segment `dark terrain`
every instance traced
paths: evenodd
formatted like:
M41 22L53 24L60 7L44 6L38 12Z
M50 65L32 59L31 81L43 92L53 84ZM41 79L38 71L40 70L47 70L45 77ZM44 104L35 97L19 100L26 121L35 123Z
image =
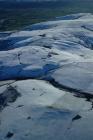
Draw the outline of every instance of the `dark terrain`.
M0 30L2 31L13 30L20 29L22 27L32 24L44 21L50 20L58 16L61 16L69 14L78 13L93 13L93 1L91 0L73 0L75 1L69 0L66 1L64 0L60 1L54 2L0 2Z

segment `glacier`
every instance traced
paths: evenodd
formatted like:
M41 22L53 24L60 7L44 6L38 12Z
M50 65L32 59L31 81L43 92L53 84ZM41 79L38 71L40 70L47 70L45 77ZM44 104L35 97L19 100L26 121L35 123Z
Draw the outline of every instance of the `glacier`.
M81 13L77 14L68 15L63 17L58 17L54 20L35 24L24 28L18 31L4 32L0 32L0 136L1 140L9 139L16 140L52 140L50 139L59 140L71 140L75 138L77 140L86 140L93 139L93 129L92 125L93 117L93 14L89 13Z

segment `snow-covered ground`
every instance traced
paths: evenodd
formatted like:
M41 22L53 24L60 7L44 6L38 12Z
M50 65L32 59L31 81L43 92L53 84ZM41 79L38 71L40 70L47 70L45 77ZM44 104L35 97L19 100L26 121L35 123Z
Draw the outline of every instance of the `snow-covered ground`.
M88 13L89 14L78 14L70 15L63 17L59 17L52 21L37 24L27 27L20 31L0 33L0 95L0 140L12 139L13 140L69 140L73 140L74 138L77 140L93 140L93 129L92 125L93 117L93 55L93 15Z

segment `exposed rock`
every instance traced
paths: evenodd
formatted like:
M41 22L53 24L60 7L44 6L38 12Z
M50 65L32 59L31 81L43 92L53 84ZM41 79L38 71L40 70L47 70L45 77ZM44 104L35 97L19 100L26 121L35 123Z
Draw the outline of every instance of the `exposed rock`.
M83 118L79 115L77 115L71 120L73 121Z
M6 138L11 139L9 138L13 137L14 133L10 132L8 132L6 136Z

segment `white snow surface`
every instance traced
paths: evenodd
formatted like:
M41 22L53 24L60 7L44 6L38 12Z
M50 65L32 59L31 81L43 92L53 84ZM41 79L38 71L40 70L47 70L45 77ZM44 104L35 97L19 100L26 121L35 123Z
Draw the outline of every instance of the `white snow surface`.
M0 95L0 140L4 140L8 139L15 140L72 140L75 138L77 140L93 140L93 129L92 125L93 117L93 55L93 15L89 13L80 13L56 18L55 20L41 23L29 26L20 31L0 33Z
M90 120L86 121L88 118L88 116L84 116L84 120L76 120L76 123L74 123L73 118L77 116L78 112L83 117L84 112L90 111L91 107L91 103L82 98L78 98L74 96L70 93L65 91L60 90L54 87L48 83L40 80L24 80L22 81L14 82L14 83L10 85L14 88L16 88L17 92L21 93L21 96L13 103L8 103L8 106L4 108L0 114L0 118L1 122L0 127L0 137L3 140L7 139L7 133L9 132L13 133L12 140L45 140L49 140L53 139L58 140L64 139L62 140L69 139L65 137L67 137L71 134L70 139L72 139L76 134L77 136L77 128L79 134L83 133L85 134L79 135L79 139L81 140L85 138L86 133L87 129L87 125L89 125L89 130L91 130L92 126L91 119L92 121L91 115L93 115L93 111L90 115L89 113ZM3 93L7 89L7 85L0 88L0 89ZM72 134L72 130L74 126L74 133ZM87 136L87 138L90 137L90 132ZM79 123L80 126L76 125L75 127L74 125ZM83 127L82 123L84 123L85 123ZM78 140L78 137L75 138ZM80 124L81 121L83 122Z
M92 94L93 92L93 58L93 15L91 14L74 14L76 15L71 15L63 17L58 18L54 21L52 21L36 24L25 28L21 31L18 31L14 33L9 34L7 37L5 37L6 44L2 44L0 45L4 45L3 49L0 53L0 80L5 80L5 79L9 80L13 79L34 78L46 77L49 73L51 73L51 77L57 82L61 84L74 89L81 90L84 92L88 92Z

